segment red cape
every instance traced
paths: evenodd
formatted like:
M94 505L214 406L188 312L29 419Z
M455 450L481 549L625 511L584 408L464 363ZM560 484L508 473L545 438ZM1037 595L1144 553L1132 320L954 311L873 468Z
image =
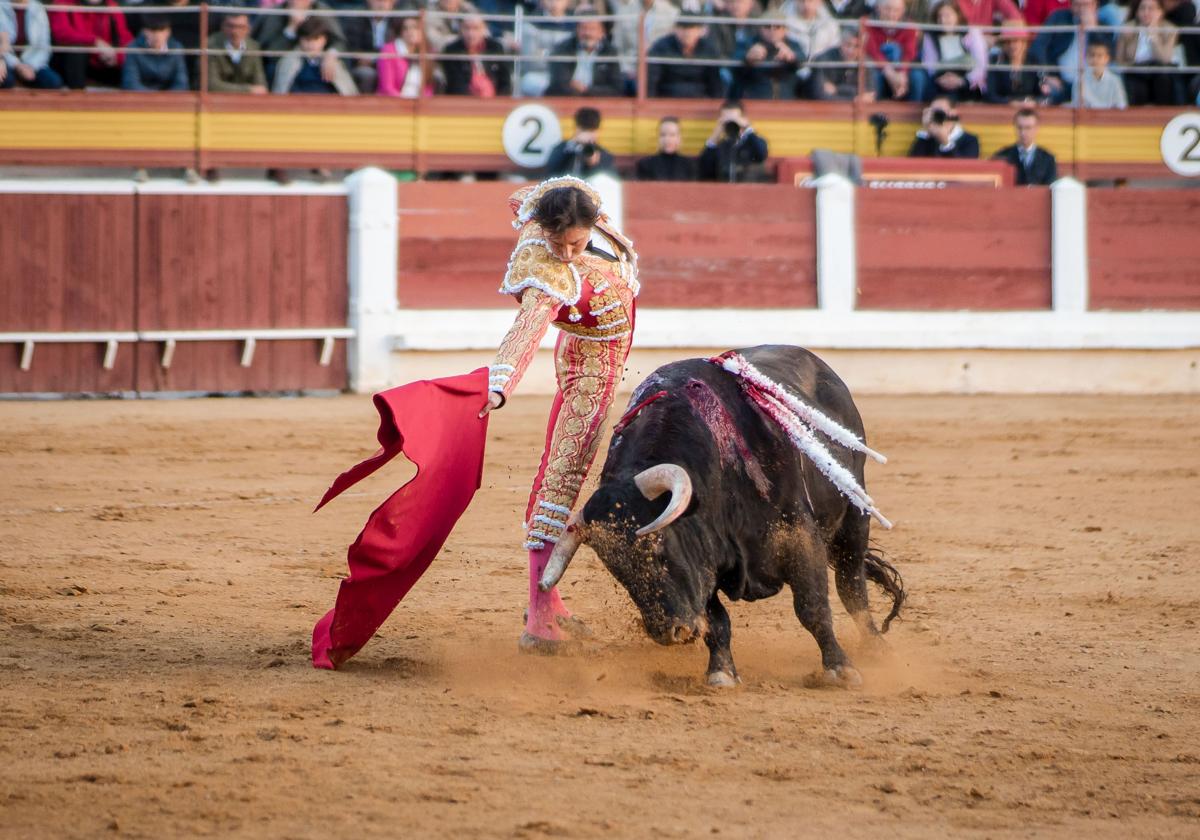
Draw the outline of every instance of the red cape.
M412 383L374 395L373 401L380 415L379 452L339 476L325 494L316 510L402 453L417 466L417 474L374 511L348 553L350 576L341 582L335 607L313 627L312 658L315 668L334 669L355 654L369 640L432 562L481 484L488 418L477 417L488 399L488 369L483 367L467 375Z

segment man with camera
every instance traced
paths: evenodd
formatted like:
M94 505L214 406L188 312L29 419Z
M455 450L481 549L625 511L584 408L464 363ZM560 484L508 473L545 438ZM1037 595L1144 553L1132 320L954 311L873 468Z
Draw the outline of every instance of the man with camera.
M960 123L958 112L949 98L940 96L933 99L922 115L922 129L917 132L916 137L908 153L908 157L979 159L980 147L978 136L964 130Z
M601 120L600 112L596 108L582 107L575 112L575 133L571 138L560 143L552 150L546 166L547 177L567 175L585 178L602 171L613 173L615 168L613 155L599 145L598 136Z
M729 100L723 104L712 134L706 143L698 163L700 180L726 182L762 182L769 179L764 164L768 156L768 143L757 134L747 118L742 103L738 100Z

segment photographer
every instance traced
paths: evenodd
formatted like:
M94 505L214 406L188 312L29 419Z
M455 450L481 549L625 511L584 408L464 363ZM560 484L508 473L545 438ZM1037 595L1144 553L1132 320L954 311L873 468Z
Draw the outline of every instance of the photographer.
M704 181L737 182L762 182L768 180L764 163L768 156L768 143L756 133L746 117L742 103L737 100L729 100L722 105L716 125L699 158L699 177Z
M918 157L978 159L980 155L979 137L964 130L959 122L959 116L950 99L940 96L935 98L922 114L922 129L917 132L916 137L908 153L908 157Z
M577 110L574 117L575 133L571 138L558 144L551 152L546 169L547 177L570 175L585 178L602 171L613 173L615 168L613 156L599 144L598 136L601 123L601 113L594 108L584 107Z

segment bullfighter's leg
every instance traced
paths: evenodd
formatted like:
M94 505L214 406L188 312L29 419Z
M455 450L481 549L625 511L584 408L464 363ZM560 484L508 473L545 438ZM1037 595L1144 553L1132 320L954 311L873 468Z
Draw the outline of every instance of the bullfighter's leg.
M861 685L862 679L839 644L834 633L829 598L825 551L818 543L810 543L794 552L789 583L793 591L794 608L799 621L813 636L821 651L823 670L822 681L828 684L848 687Z
M707 628L704 639L710 653L707 675L707 684L718 687L732 687L740 682L732 657L730 646L731 642L731 624L729 616L717 593L714 593L706 606Z
M554 545L561 535L598 448L604 423L623 372L629 341L599 342L565 336L559 339L555 360L560 389L554 403L547 432L546 447L527 511L529 562L529 607L520 646L523 650L549 652L564 638L564 629L573 636L588 635L587 627L571 614L562 601L556 588L544 593L537 586Z

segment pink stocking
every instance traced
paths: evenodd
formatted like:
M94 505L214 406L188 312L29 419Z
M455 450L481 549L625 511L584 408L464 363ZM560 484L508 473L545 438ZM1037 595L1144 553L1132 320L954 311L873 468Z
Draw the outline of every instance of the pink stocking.
M547 544L543 549L529 550L529 605L525 631L533 636L545 639L559 640L564 638L557 619L571 617L571 613L563 603L557 589L553 588L548 592L541 592L538 587L538 582L549 560L553 548L553 544Z

